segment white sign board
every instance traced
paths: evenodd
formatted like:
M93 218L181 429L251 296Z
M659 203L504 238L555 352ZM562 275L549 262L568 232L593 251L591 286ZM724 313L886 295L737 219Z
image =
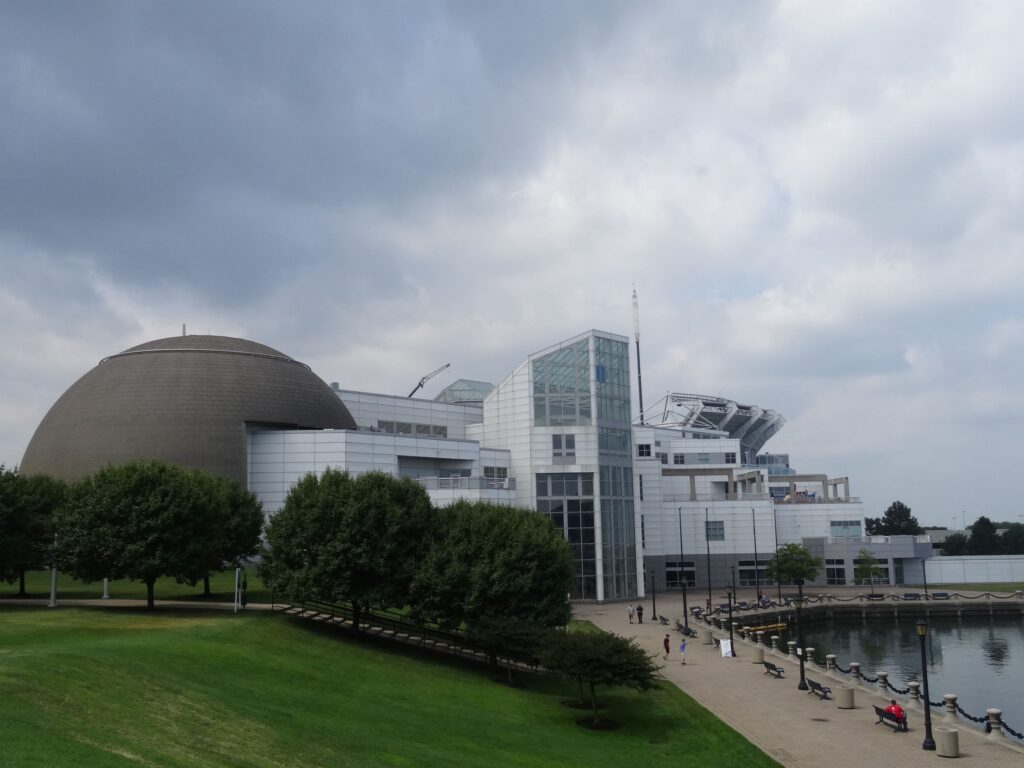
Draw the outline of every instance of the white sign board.
M723 638L720 642L721 653L722 657L732 657L731 641Z

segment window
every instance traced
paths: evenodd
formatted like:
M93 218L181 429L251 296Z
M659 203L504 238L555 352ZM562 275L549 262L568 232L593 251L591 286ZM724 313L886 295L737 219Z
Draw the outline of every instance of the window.
M667 464L667 453L657 452L655 455L656 458L659 459L662 464Z
M651 444L638 444L637 448L638 450L637 457L651 457Z
M675 453L673 456L673 465L685 465L685 454Z
M706 521L706 536L708 541L724 541L725 539L724 521Z
M698 464L710 464L710 453L698 453Z
M726 452L724 462L726 464L736 464L736 452Z
M826 559L826 580L828 585L846 585L845 559Z
M846 521L830 521L830 535L834 538L842 538L846 537L859 538L862 536L861 520L848 520Z
M554 457L575 457L575 434L554 434L552 437L552 449Z
M507 487L508 468L502 467L484 466L484 476L487 481L488 488L502 488Z

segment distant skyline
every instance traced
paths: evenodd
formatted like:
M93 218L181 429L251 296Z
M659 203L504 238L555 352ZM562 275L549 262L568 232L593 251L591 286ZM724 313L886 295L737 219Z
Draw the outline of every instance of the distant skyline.
M799 471L848 476L869 517L902 499L921 523L959 527L962 519L1024 520L1013 494L1024 375L1024 7L1017 3L607 2L581 0L552 3L13 3L0 8L0 308L6 339L0 354L0 463L17 465L37 424L58 397L102 358L144 341L188 331L245 337L278 348L344 388L406 394L426 372L453 363L418 394L429 398L458 377L498 382L529 353L593 327L632 337L631 288L639 293L645 404L670 391L717 394L781 411L788 423L765 450L789 454Z

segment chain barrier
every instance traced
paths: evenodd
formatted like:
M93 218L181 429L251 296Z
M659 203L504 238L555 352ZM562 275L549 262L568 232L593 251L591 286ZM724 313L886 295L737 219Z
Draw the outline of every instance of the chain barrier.
M901 689L894 686L887 680L886 683L886 687L891 690L895 693L899 695L909 695L909 688L905 689Z
M878 677L870 677L866 675L861 675L861 679L868 683L873 684L878 682Z
M927 703L932 707L937 708L941 708L945 707L945 701L940 701L934 702L929 700Z
M844 674L848 675L852 673L852 668L843 668L837 661L834 665L835 669Z
M1024 733L1015 730L1005 723L1000 716L1000 722L1002 726L1003 730L1020 740L1024 740Z
M973 722L978 723L988 723L988 719L987 716L979 717L975 717L966 712L957 702L956 707L956 711L967 719ZM986 732L990 729L986 728Z

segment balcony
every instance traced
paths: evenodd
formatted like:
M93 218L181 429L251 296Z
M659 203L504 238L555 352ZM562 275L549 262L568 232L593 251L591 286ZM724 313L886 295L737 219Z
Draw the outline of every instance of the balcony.
M428 491L437 490L480 490L484 489L516 491L516 481L515 477L505 478L492 478L481 476L453 476L451 477L420 477L414 479Z

